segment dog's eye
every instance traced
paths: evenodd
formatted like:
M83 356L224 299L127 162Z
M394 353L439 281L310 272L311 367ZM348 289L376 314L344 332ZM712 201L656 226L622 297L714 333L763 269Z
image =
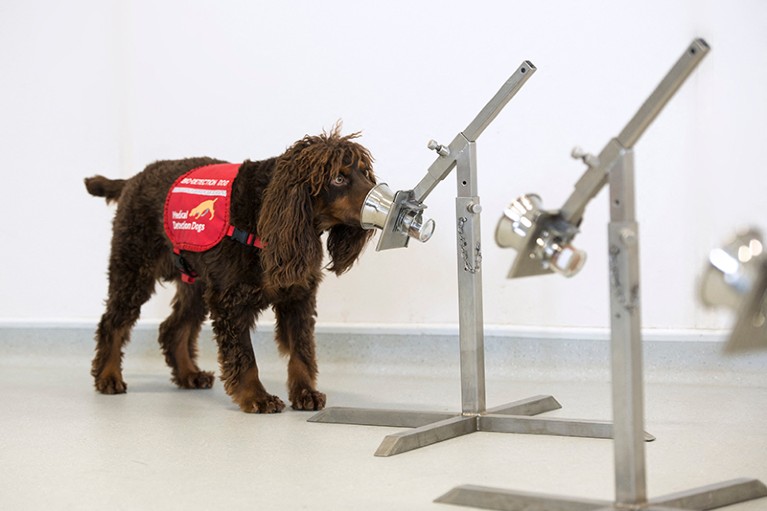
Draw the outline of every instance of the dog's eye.
M332 180L332 184L336 186L341 186L345 185L348 181L348 180L344 175L340 174L339 174Z

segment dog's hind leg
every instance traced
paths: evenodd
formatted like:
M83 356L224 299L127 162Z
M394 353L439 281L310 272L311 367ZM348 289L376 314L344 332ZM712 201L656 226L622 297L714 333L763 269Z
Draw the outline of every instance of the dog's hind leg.
M199 281L191 285L183 283L177 283L177 291L173 300L171 315L160 325L159 334L159 341L167 363L172 368L172 381L182 388L195 389L205 389L213 387L214 373L200 370L196 363L197 351L197 340L208 311L203 298L204 285Z
M110 268L109 296L105 313L103 314L96 333L96 354L93 360L91 374L95 379L95 386L98 391L105 394L118 394L126 392L127 386L123 379L121 366L123 345L128 342L131 330L139 316L141 306L150 298L154 288L154 276L150 273L137 270L132 272L122 265L122 261L117 261L113 253Z
M122 348L129 340L131 330L139 316L142 305L149 300L154 291L155 283L161 269L162 254L167 250L162 232L162 224L154 221L151 210L146 208L144 203L135 199L127 189L123 191L115 220L109 264L109 286L107 303L96 333L96 353L92 363L91 375L95 378L95 388L103 394L118 394L126 392L127 387L122 376Z
M221 376L226 392L243 411L250 413L280 413L285 405L279 397L269 394L261 382L254 352L249 333L257 312L264 308L252 303L253 297L258 295L247 285L241 285L234 288L208 294L207 301L210 307L214 333L218 346Z
M314 330L316 309L314 293L304 299L287 301L275 304L274 308L276 319L276 338L280 351L289 356L288 367L288 382L289 398L294 409L301 410L319 410L325 407L326 395L316 390L317 364L316 360Z

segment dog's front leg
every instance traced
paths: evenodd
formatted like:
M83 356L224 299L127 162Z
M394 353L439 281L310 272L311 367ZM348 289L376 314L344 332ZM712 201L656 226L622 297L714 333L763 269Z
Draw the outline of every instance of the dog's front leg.
M247 413L280 413L286 406L280 398L267 392L260 380L259 373L251 343L249 331L245 330L232 337L215 332L219 343L219 355L221 370L221 377L226 391L240 408Z
M243 411L250 413L279 413L284 409L285 405L279 397L269 394L261 383L249 332L250 322L243 317L221 307L211 304L211 313L213 321L213 328L219 350L219 361L221 369L221 376L226 392Z
M274 309L277 322L276 327L277 342L281 352L289 356L288 369L288 380L289 398L294 409L301 410L319 410L325 407L326 396L315 388L318 371L315 352L314 328L316 309L314 293L310 295L302 299L286 301L275 304Z

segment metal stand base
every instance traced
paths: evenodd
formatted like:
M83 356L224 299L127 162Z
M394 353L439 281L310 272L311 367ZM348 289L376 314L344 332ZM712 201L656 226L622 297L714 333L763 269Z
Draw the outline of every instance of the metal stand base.
M328 408L312 416L308 421L313 422L409 428L415 429L386 436L375 453L376 456L385 457L395 455L463 435L480 431L487 432L535 434L609 439L613 437L612 423L607 422L553 418L538 418L532 416L562 408L552 396L539 395L492 408L477 414L458 414L446 412L432 412L335 407ZM645 432L645 441L651 441L656 438Z
M758 480L745 478L727 481L652 499L645 503L628 507L605 501L582 499L571 499L541 494L519 492L469 485L456 487L434 502L485 509L508 511L607 511L645 510L650 511L694 510L698 511L715 509L767 496L767 486Z

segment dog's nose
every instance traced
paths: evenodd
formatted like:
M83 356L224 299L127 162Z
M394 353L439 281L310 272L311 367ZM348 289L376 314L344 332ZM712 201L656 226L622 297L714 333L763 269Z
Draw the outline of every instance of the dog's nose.
M383 230L385 236L389 230L398 233L406 241L408 236L422 242L428 241L434 232L435 222L431 219L424 217L423 212L424 206L409 200L407 192L399 192L395 194L386 183L380 183L371 189L364 201L361 212L361 226L365 229L377 228Z

